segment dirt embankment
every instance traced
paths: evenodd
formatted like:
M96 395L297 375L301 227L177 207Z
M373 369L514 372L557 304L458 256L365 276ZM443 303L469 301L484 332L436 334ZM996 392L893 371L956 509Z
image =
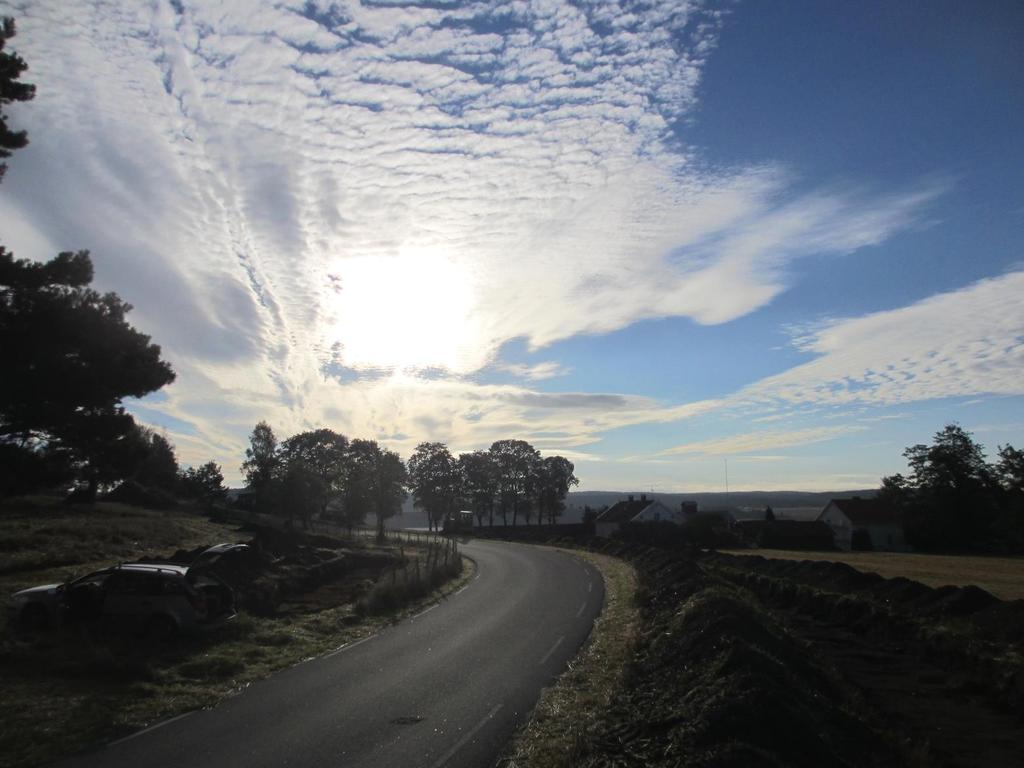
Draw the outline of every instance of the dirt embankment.
M641 575L642 632L623 686L614 704L586 734L573 761L578 765L807 766L921 765L990 766L1024 765L1024 678L1019 654L1021 604L1003 602L974 587L933 589L904 579L885 579L834 563L799 563L717 555L691 557L612 542L590 542L592 548L629 559Z
M1024 664L1021 651L1024 638L1024 601L1002 601L975 586L933 588L902 578L887 579L837 563L802 561L772 561L761 558L718 555L706 559L704 567L751 592L785 622L789 632L856 686L887 732L918 764L991 766L1024 765Z

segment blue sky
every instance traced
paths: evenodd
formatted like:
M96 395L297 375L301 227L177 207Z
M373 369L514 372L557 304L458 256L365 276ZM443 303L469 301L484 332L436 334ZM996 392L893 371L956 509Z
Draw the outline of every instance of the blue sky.
M512 436L574 459L583 489L719 490L727 459L731 488L819 490L868 487L904 467L901 450L957 420L987 446L1024 443L1024 151L1024 11L1019 3L773 2L274 3L102 3L44 1L0 4L19 23L14 47L27 59L38 98L10 111L33 143L13 157L0 197L4 241L19 257L46 258L60 250L88 247L95 257L98 284L134 303L133 322L159 342L178 373L176 384L132 407L139 419L166 430L185 464L217 459L234 482L251 426L266 418L281 436L324 424L352 436L376 438L406 456L420 440L440 440L463 452Z

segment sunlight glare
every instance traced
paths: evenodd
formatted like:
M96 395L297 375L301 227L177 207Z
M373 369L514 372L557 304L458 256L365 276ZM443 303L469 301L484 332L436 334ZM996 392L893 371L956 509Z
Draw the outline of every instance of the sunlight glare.
M428 251L415 251L388 258L355 257L346 259L336 266L341 288L334 301L335 340L342 342L342 362L353 369L386 368L396 372L435 367L460 373L472 357L469 316L473 298L471 282L466 271L443 255Z

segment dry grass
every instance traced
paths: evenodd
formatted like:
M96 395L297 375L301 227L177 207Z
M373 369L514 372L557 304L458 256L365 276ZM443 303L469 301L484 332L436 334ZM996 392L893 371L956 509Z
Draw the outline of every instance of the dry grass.
M385 616L358 616L351 603L315 612L278 618L261 618L242 613L224 626L205 635L181 638L158 651L141 649L128 638L123 642L96 642L83 633L53 634L47 637L4 643L0 655L0 756L0 764L14 768L32 766L119 737L187 711L214 706L218 701L277 671L318 656L376 632L457 590L471 578L475 568L464 568L461 577Z
M901 576L934 587L975 585L1004 600L1024 599L1024 558L881 552L815 552L762 549L722 550L732 555L758 555L772 559L827 561L846 563L860 570L875 572L887 578Z
M205 517L187 509L158 511L105 502L89 505L66 505L55 497L37 496L7 500L0 504L0 593L5 594L36 584L66 581L71 574L81 575L118 561L125 561L144 555L169 556L179 549L190 549L204 544L237 540L239 536L235 526L213 523Z
M354 608L360 614L380 615L389 614L411 602L416 601L461 575L464 567L464 560L457 552L457 546L451 538L429 541L417 547L411 547L402 569L395 568L382 575L372 589L358 599Z
M618 689L634 646L639 619L635 598L638 583L635 569L625 561L605 555L579 550L559 550L589 562L599 569L605 585L605 604L601 615L596 621L589 642L552 687L545 689L528 723L513 745L512 756L505 762L510 766L538 768L573 765L586 733L599 713L606 709Z

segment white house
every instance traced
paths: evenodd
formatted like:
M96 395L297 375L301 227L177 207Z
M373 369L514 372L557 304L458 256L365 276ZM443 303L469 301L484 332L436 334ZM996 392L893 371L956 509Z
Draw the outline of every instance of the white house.
M848 551L852 548L854 532L863 531L870 541L871 547L876 550L903 551L908 549L904 536L902 524L897 515L892 509L876 500L854 497L850 499L832 499L821 512L817 519L829 525L833 532L836 546L840 549Z
M617 502L598 516L595 521L596 535L600 537L609 537L621 528L623 524L630 522L645 522L666 521L681 525L687 521L692 514L691 509L695 512L696 504L684 502L678 510L674 510L659 501L647 498L646 494L641 494L638 501L630 494L627 500Z

